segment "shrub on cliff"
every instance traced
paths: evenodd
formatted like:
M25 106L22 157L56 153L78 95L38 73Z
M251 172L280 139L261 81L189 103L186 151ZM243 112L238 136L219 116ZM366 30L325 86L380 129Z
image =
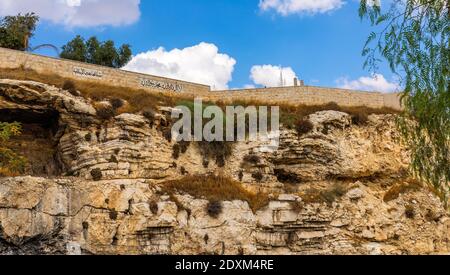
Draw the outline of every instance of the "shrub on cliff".
M409 219L414 219L416 215L416 213L414 205L410 204L405 207L405 216Z
M177 143L173 145L172 153L172 157L176 160L180 157L180 145Z
M115 111L112 106L108 105L101 105L97 107L96 112L97 116L102 119L104 120L108 120L114 117L115 115Z
M149 107L145 108L142 112L142 115L149 120L152 125L154 121L156 116L156 112L151 108L147 108Z
M252 176L257 182L261 182L264 178L264 176L262 172L260 171L258 171L254 173L253 172Z
M116 110L124 106L124 101L122 99L118 98L113 98L109 100L111 105L114 110Z
M159 208L157 201L153 200L152 199L149 203L149 207L151 212L155 215L158 214Z
M98 168L91 170L90 174L91 174L93 180L95 181L99 181L101 180L103 176L102 171Z
M21 156L9 148L7 143L12 136L19 136L22 132L22 128L20 123L16 122L12 123L0 122L0 176L16 176L24 172L27 163L27 159L25 157Z
M168 128L164 129L162 134L166 141L171 142L172 142L172 130L171 128Z
M225 142L226 138L225 135L223 141L215 141L209 142L205 141L195 142L197 144L204 159L204 163L209 165L209 161L211 160L215 161L218 167L224 167L227 159L231 156L233 149L234 142ZM175 103L177 104L175 105L187 107L193 114L196 108L200 108L200 106L197 106L195 102L190 100L181 100ZM204 112L208 106L216 106L225 107L221 103L203 102L201 106L202 113ZM224 114L223 123L224 129L226 128L227 118ZM208 119L203 119L202 123L204 127L209 121ZM237 125L235 120L235 130ZM196 123L192 122L192 127Z
M297 133L301 136L306 134L312 131L314 128L313 124L308 120L302 119L304 120L301 120L297 121L295 126L296 128Z
M223 208L222 203L219 201L209 201L206 207L206 211L210 217L217 219L222 212Z
M261 160L260 156L259 156L255 154L248 154L250 155L246 155L243 160L244 160L244 162L256 165L257 164L261 161Z
M282 169L275 169L274 172L274 174L277 178L279 182L287 184L298 184L302 182L302 180L300 176L290 171Z
M182 141L179 142L173 145L173 152L172 156L174 159L178 159L179 158L181 154L185 154L187 151L190 144L190 142Z
M92 141L92 134L91 133L87 133L84 138L86 142L88 142Z
M208 141L197 142L203 157L207 160L213 159L219 167L224 167L225 165L226 160L231 156L233 148L233 144L232 142L220 141L206 142Z
M356 125L363 125L367 124L368 120L368 114L366 112L362 111L353 115L352 116L352 123Z

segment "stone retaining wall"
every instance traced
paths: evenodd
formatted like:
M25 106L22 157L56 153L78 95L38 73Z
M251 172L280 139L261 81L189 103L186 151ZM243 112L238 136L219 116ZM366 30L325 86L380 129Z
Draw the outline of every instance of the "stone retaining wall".
M239 100L264 101L270 104L278 104L283 103L290 104L319 105L334 102L342 106L365 106L375 108L389 107L397 110L401 109L399 94L386 94L375 92L354 91L334 88L327 88L308 86L298 86L296 87L264 88L260 89L250 89L223 91L211 92L207 97L212 100L221 100L227 102Z
M74 61L48 57L4 48L0 48L0 68L5 68L12 69L22 67L33 70L39 73L47 73L56 74L63 77L85 80L124 87L137 88L141 88L156 92L179 93L190 95L196 95L207 94L211 91L209 86L166 78L132 72L101 66Z
M353 91L340 89L305 86L238 90L212 91L209 86L200 84L126 71L107 67L43 56L9 49L0 48L0 68L8 68L12 69L22 67L34 70L40 73L47 73L56 74L67 78L87 80L120 87L141 88L154 92L166 92L168 96L175 94L182 94L188 96L198 96L211 101L221 100L226 102L252 100L274 105L283 103L294 104L317 105L335 102L342 106L366 106L374 108L388 107L401 110L399 94L387 94L371 92Z

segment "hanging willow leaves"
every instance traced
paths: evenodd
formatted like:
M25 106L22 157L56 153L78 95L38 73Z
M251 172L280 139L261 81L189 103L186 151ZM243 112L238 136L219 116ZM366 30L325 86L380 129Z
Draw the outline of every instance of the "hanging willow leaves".
M450 0L394 0L389 7L381 7L376 0L361 0L359 13L361 17L369 20L377 32L370 34L362 53L366 58L365 65L370 69L375 71L381 59L387 60L393 72L401 77L405 90L402 100L405 111L399 119L399 128L412 154L411 166L414 173L417 177L427 182L441 197L447 204L450 191L450 103L449 80L450 57L449 40Z

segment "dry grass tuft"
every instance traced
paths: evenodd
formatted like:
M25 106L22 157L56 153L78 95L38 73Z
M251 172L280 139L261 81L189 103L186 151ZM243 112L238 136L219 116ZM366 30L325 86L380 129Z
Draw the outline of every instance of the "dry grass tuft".
M131 113L136 113L146 108L151 108L156 110L158 106L174 106L175 102L178 100L186 99L186 97L175 96L175 95L168 96L162 93L154 93L141 89L134 89L126 87L119 87L119 86L103 84L86 80L73 79L69 79L50 73L45 74L21 67L22 68L8 69L0 69L0 78L35 81L44 83L58 87L75 88L80 91L82 96L92 99L96 101L101 101L107 99L121 99L127 101L129 104L129 108L127 111ZM71 85L67 83L72 82Z
M300 194L303 202L308 204L317 203L326 203L330 205L338 199L342 197L347 193L347 189L343 183L336 183L325 190L320 190L316 188L311 188Z
M386 192L383 198L384 202L389 202L395 200L399 198L400 194L404 194L409 192L418 191L422 189L424 187L423 184L416 180L412 179L406 179L408 180L403 180L400 182L391 187L391 189Z
M0 177L15 177L20 175L20 173L11 171L9 169L2 167L0 167Z
M352 106L354 107L340 106L336 102L331 102L327 104L319 105L313 105L291 104L287 102L277 104L280 108L280 122L287 127L291 129L296 129L296 126L302 121L306 120L308 116L314 113L322 111L337 111L346 113L352 116L353 124L360 125L365 124L368 120L368 116L372 114L399 114L400 111L390 108L385 107L381 108L372 108L364 106ZM251 106L264 106L268 104L263 101L253 100L246 101L235 101L234 105Z
M256 211L268 205L269 201L268 195L264 193L254 193L247 190L243 187L241 183L222 176L204 175L190 175L178 180L168 181L162 184L163 191L169 194L184 193L188 194L196 198L203 198L213 202L230 201L239 200L248 202L252 210Z
M400 112L396 110L389 108L372 108L364 106L346 107L342 107L333 102L328 104L312 106L300 105L296 106L284 105L280 106L281 113L280 118L281 123L287 127L293 129L298 129L297 125L302 121L306 120L307 116L317 112L324 111L337 111L346 113L351 115L353 123L361 126L367 123L369 115L374 114L399 114Z
M70 80L66 80L63 84L62 89L66 90L71 94L75 96L80 96L79 92L77 90L76 86L74 82Z
M154 93L141 89L134 89L126 87L120 87L112 85L102 84L85 80L68 79L51 73L44 74L22 67L11 69L0 69L0 78L5 78L23 80L30 80L50 84L61 88L65 87L69 90L79 90L83 96L90 98L96 101L101 101L107 99L121 99L128 102L126 110L120 110L120 113L126 112L133 113L137 113L149 108L156 110L158 106L174 106L183 101L192 102L192 97L181 96L172 94L168 96L164 93ZM367 116L371 114L397 114L400 112L390 108L380 108L376 109L363 106L357 107L342 107L333 102L328 104L312 106L306 105L295 105L287 103L279 103L281 113L280 122L290 128L295 129L297 124L309 115L319 111L331 110L344 112L351 115L355 124L364 124L367 120ZM264 106L268 104L263 101L251 100L233 102L234 105L251 106ZM218 101L215 104L221 107L225 107L225 103ZM211 103L205 102L206 106Z

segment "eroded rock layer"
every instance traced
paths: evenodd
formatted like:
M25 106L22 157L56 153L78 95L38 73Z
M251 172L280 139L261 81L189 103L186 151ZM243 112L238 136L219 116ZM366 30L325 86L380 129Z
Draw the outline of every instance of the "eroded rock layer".
M225 160L224 166L205 159L198 146L193 143L175 156L173 142L169 141L163 130L166 122L163 115L148 116L123 113L109 119L99 118L93 101L45 84L26 81L0 80L0 121L20 121L24 127L24 135L11 140L11 146L31 160L25 177L0 178L0 254L445 254L450 252L450 219L440 200L424 187L405 176L408 165L408 152L400 145L394 115L372 115L364 125L356 125L350 115L341 112L327 111L311 114L308 118L314 129L300 136L296 131L282 128L278 150L259 142L234 143L232 156ZM222 212L216 217L207 214L207 200L180 193L168 194L164 188L165 181L181 178L187 174L208 174L220 174L243 183L252 192L264 191L270 194L271 201L267 206L252 210L246 201L222 201Z

